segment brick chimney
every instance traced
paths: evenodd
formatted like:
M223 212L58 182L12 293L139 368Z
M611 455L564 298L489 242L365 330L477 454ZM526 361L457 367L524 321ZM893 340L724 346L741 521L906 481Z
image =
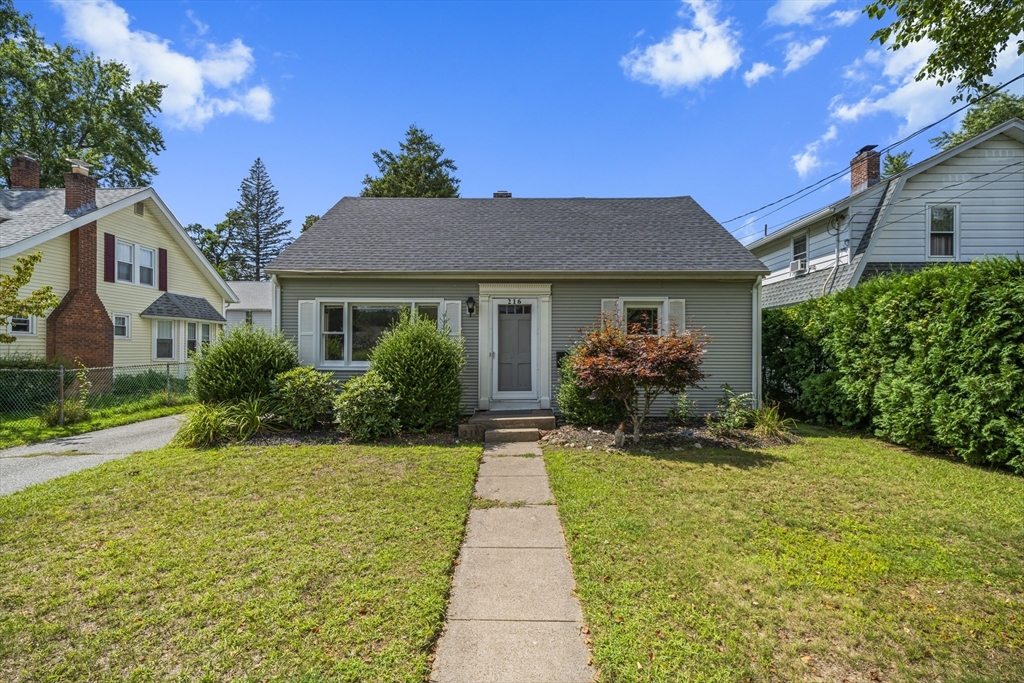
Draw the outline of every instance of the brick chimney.
M40 185L40 165L36 159L25 153L20 153L11 160L10 169L10 189L14 190L35 189L39 189Z
M512 193L508 191L504 190L500 190L493 193L493 198L512 198Z
M97 223L93 221L70 232L69 290L60 303L48 316L46 326L46 354L48 359L78 360L88 367L110 367L113 363L113 325L110 317L97 293ZM70 160L73 172L64 174L66 213L72 216L79 215L95 207L96 180L88 175L88 165L76 160Z
M851 195L861 192L880 182L880 154L874 150L878 145L869 145L862 148L850 162L851 182Z
M65 186L65 212L73 216L95 208L97 180L89 176L90 166L84 162L74 159L67 159L72 167L72 172L63 174Z

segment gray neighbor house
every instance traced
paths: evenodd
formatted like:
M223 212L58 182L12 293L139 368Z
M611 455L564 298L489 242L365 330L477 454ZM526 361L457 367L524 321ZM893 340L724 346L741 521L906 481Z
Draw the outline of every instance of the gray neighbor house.
M343 198L266 268L275 283L280 329L297 344L301 362L344 379L367 370L367 351L403 307L412 307L464 336L467 361L463 376L465 412L557 409L558 359L579 339L581 330L597 321L604 310L627 318L645 314L664 330L671 323L690 329L701 328L711 339L703 364L707 377L702 390L691 392L702 412L715 410L724 382L739 392L760 392L760 279L770 271L690 197L622 199L519 199L500 191L491 199ZM655 407L660 415L675 404L668 396Z

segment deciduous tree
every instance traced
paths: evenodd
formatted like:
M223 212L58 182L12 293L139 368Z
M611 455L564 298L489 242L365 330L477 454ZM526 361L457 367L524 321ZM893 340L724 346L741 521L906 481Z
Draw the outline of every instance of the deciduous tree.
M405 141L400 144L400 152L396 154L385 149L373 153L373 159L381 175L375 178L368 175L363 179L362 197L407 197L458 198L460 180L452 174L458 169L452 160L444 157L444 151L426 131L412 124L407 132Z
M207 259L226 280L238 280L243 269L242 258L238 248L238 238L240 219L236 211L232 210L227 213L224 221L216 224L213 229L208 229L198 223L186 225L186 230Z
M892 50L899 50L924 40L932 41L935 46L917 77L917 81L933 77L939 84L957 83L957 93L953 101L977 95L982 90L985 79L993 73L999 53L1014 43L1017 55L1024 54L1024 4L1019 0L875 0L863 10L873 19L882 19L891 11L896 15L889 25L876 31L870 38Z
M1024 119L1024 96L1017 96L1004 92L997 92L982 99L969 109L960 124L959 130L952 132L944 132L940 135L929 140L930 144L939 149L948 149L1012 118L1019 118Z
M906 170L910 165L910 158L912 154L912 150L907 150L894 155L887 152L883 159L882 172L882 177L890 177Z
M36 252L18 258L12 268L14 275L0 274L0 344L11 344L17 339L5 332L7 325L12 317L44 316L51 309L56 307L61 300L53 293L51 286L45 285L31 292L27 297L21 298L19 293L31 280L35 267L43 257L42 252Z
M628 330L618 316L603 316L599 323L587 331L571 359L579 384L590 389L594 398L610 398L622 401L632 421L634 442L639 441L643 426L656 399L666 393L677 394L705 379L700 367L708 338L700 331L679 330L673 326L663 334L645 334L642 322L630 325Z
M156 171L152 158L165 149L163 136L151 120L159 110L164 85L153 82L134 83L126 66L115 61L106 61L72 47L45 44L30 22L30 16L19 14L10 0L0 0L0 183L10 186L9 160L20 150L28 151L38 158L41 168L41 186L61 187L66 158L82 159L94 166L91 173L102 185L119 187L148 185Z

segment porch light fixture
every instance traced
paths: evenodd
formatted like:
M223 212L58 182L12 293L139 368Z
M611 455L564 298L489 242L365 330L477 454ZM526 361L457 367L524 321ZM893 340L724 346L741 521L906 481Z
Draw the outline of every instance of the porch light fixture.
M472 317L476 309L476 301L474 297L470 296L466 301L467 311L470 317Z

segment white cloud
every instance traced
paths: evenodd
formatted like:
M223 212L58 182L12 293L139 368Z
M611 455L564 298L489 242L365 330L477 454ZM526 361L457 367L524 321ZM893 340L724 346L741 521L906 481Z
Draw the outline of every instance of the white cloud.
M837 127L833 124L828 129L820 138L806 145L804 151L792 157L793 165L801 179L805 178L816 169L822 165L819 153L823 146L837 137L838 133Z
M656 85L667 91L685 87L695 87L707 80L712 80L740 66L742 49L738 43L738 34L730 26L732 20L719 21L716 16L719 3L707 0L683 0L686 7L680 10L680 16L686 16L690 11L693 15L690 28L680 26L667 39L641 50L637 48L621 59L620 64L628 75L635 80Z
M750 87L757 83L761 79L770 75L776 71L776 67L763 62L756 62L749 70L743 74L743 78L746 85Z
M130 18L127 12L110 0L55 0L64 15L66 32L71 39L80 42L103 58L116 60L126 64L135 79L155 81L166 85L161 104L163 112L169 117L173 125L200 129L212 116L239 113L260 121L271 120L273 96L265 86L246 87L242 84L252 72L255 61L251 49L238 39L222 46L207 42L203 57L197 58L173 50L169 41L149 32L129 29ZM222 91L211 95L210 90Z
M828 41L828 37L822 36L808 43L792 42L787 45L785 52L785 58L786 64L783 72L787 74L797 70L804 66L820 52L824 48Z
M209 25L199 20L193 11L190 8L186 13L187 18L193 23L196 29L196 33L201 36L207 34L209 30Z
M939 86L932 80L916 81L915 77L935 46L929 41L920 41L898 51L884 50L871 50L848 67L846 71L866 78L870 77L867 72L873 70L873 77L882 81L872 87L868 94L855 102L846 102L842 95L835 96L829 106L831 115L836 120L847 124L878 113L888 113L902 120L899 131L899 136L916 130L948 113L952 108L951 99L955 93L955 84ZM996 69L988 82L1002 83L1024 72L1024 58L1008 50L999 55Z
M834 26L849 26L856 22L862 11L855 10L837 10L832 12L828 15Z
M775 25L809 25L816 21L815 12L832 4L837 0L779 0L767 11L767 23Z

